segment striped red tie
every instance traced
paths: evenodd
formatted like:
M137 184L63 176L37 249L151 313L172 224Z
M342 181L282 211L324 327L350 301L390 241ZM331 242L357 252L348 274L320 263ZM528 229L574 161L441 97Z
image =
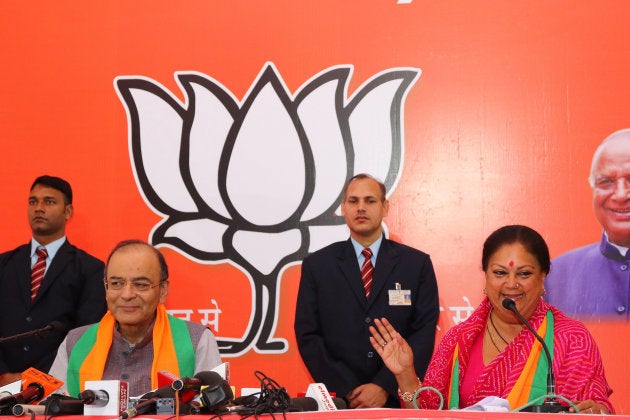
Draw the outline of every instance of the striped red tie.
M44 275L46 267L46 259L48 255L47 251L44 247L36 250L38 258L31 271L31 299L34 300L41 285Z
M361 270L361 274L364 288L365 292L366 298L368 298L370 293L372 283L373 275L373 266L371 260L372 252L369 248L365 248L362 253L365 258L365 260L362 265Z

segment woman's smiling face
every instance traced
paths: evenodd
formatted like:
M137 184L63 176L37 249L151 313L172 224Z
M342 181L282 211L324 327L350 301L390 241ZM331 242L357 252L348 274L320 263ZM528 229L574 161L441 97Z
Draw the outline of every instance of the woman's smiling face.
M507 298L514 300L518 310L527 320L531 317L539 302L544 290L544 282L546 275L535 256L528 252L520 242L514 242L500 247L490 257L488 261L488 267L485 273L486 279L486 293L494 308L495 313L508 322L520 322L511 312L502 306L503 300Z

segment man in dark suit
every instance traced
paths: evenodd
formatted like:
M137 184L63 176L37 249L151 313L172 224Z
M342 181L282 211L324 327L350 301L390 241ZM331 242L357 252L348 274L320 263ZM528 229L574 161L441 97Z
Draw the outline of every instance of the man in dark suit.
M73 212L71 185L63 179L45 175L37 178L31 186L28 202L28 219L33 235L30 243L0 255L0 337L7 337L42 328L54 321L59 326L47 334L8 341L0 345L0 386L20 379L22 371L32 367L44 372L48 372L58 348L68 329L96 322L106 313L103 262L70 244L66 239L65 227Z
M437 282L429 255L415 249L384 238L381 224L389 209L384 185L366 173L352 178L345 187L341 209L351 233L350 240L332 244L310 255L303 261L294 325L298 347L303 360L315 381L324 383L329 390L346 399L350 408L387 407L400 407L395 379L371 347L368 328L375 318L386 317L413 347L417 372L423 376L434 348L436 324L439 314ZM363 250L369 248L371 255L363 256Z

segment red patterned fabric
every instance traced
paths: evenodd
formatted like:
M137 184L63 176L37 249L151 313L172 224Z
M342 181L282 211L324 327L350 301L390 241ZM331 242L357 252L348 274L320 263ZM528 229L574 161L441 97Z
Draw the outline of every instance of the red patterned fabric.
M529 320L534 330L539 327L548 309L552 310L554 317L554 355L553 366L556 379L556 392L572 401L580 401L591 399L606 406L614 414L613 408L608 398L612 392L606 380L600 354L595 342L589 332L581 322L571 319L541 299L536 311ZM451 328L440 342L432 358L423 382L423 386L430 386L440 390L446 402L451 372L452 357L455 345L459 341L460 383L469 364L472 345L476 337L484 331L491 307L490 301L486 298L466 321ZM472 405L487 396L495 396L506 398L522 371L532 346L535 337L524 327L520 334L491 362L487 365L473 387L473 393L460 401L460 407L466 407ZM437 409L439 405L439 398L434 392L425 391L420 394L418 402L420 408Z
M365 292L366 298L369 298L372 283L373 279L373 265L371 261L372 253L371 248L366 248L361 252L365 258L365 260L361 268L361 274L364 288Z

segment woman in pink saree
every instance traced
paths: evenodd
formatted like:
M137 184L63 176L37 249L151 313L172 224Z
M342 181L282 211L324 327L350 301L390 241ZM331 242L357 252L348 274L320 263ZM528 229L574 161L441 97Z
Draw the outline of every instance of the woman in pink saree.
M399 396L406 407L413 407L414 394L419 408L438 409L441 398L433 391L415 392L421 387L434 387L443 397L448 408L465 408L489 396L499 397L507 400L512 410L543 398L547 393L548 362L542 345L524 325L516 314L502 305L507 298L515 302L516 308L544 340L551 354L556 383L556 394L574 402L568 410L584 413L614 413L613 408L608 398L612 392L606 380L599 350L591 335L581 322L571 319L543 300L545 278L551 268L548 248L543 238L531 228L519 225L504 226L493 233L485 241L482 256L482 265L486 279L484 292L486 297L467 320L449 330L439 344L433 356L423 381L418 379L413 367L413 354L408 344L385 319L375 320L375 327L370 327L372 345L396 377L399 387Z

